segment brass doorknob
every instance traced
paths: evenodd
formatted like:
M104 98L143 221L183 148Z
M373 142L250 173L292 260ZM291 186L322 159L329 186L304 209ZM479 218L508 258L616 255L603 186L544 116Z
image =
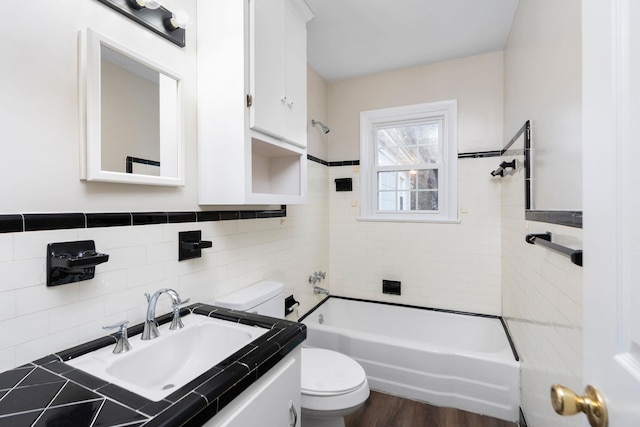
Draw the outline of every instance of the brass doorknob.
M583 397L573 391L559 384L553 384L550 392L551 402L554 409L558 414L563 416L574 415L582 411L587 415L589 422L592 427L608 427L608 422L607 410L605 402L598 390L590 385L586 386Z

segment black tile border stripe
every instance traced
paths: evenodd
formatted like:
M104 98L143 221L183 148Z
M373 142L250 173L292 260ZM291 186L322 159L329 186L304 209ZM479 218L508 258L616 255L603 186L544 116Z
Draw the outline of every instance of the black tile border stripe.
M340 166L347 166L360 165L360 160L334 161L329 162L308 154L307 157L308 160L321 164L325 166L333 167ZM501 150L491 150L489 151L483 151L463 153L458 153L458 159L477 158L501 157Z
M583 224L583 215L582 211L554 211L532 210L527 210L525 213L525 220L532 221L543 222L578 228L582 228Z
M41 231L50 230L95 228L121 226L134 226L145 225L219 221L287 217L286 205L281 205L279 209L231 211L194 211L172 212L121 212L99 213L38 213L12 214L0 215L0 234L30 231Z
M496 319L500 320L513 354L515 360L519 362L519 356L504 320L501 316L469 312L435 308L418 306L382 301L376 301L356 298L333 295L330 295L323 300L298 319L298 322L302 322L317 309L323 304L332 298L354 301L402 307L423 310L470 316Z

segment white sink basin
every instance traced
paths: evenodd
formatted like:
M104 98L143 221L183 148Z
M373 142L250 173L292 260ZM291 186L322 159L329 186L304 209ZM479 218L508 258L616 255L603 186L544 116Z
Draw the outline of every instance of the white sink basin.
M239 324L200 315L191 314L182 318L185 327L179 330L169 330L169 323L159 327L160 336L154 340L142 341L139 334L129 338L132 348L129 352L122 354L112 354L113 346L108 346L68 361L67 364L154 401L159 401L190 381L206 371L267 331L267 329Z

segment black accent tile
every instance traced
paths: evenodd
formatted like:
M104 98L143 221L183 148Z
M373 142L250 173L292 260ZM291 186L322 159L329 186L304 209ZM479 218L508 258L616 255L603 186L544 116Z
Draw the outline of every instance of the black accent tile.
M166 400L161 400L163 401L153 402L153 401L139 409L139 411L150 416L154 416L167 409L173 403Z
M10 427L27 426L31 426L35 420L39 417L43 410L38 410L36 411L28 412L6 417L0 417L0 427Z
M164 224L168 223L168 214L165 212L132 212L133 222L133 226L141 225Z
M270 342L255 348L254 351L248 353L240 358L238 361L245 364L252 370L256 369L260 365L280 351L280 346L276 343Z
M66 229L85 228L85 214L81 213L54 213L52 214L24 214L25 231L38 231L47 230Z
M93 400L102 399L103 397L72 382L68 381L52 402L50 406L52 407L64 405L72 403Z
M66 373L64 376L69 379L73 380L79 384L92 390L95 390L105 386L109 383L108 382L77 369L75 369Z
M5 233L22 232L24 227L22 215L0 215L0 233Z
M109 335L79 345L55 354L63 361L67 361L71 359L96 350L112 344L116 344L116 340L113 336Z
M257 217L257 211L240 211L239 214L239 219L256 219Z
M85 402L74 405L52 408L47 409L32 427L55 427L78 426L90 426L93 419L103 403L103 401L94 401L90 402Z
M222 409L247 388L253 383L257 380L256 371L251 371L245 376L240 380L235 382L232 387L228 387L222 394L218 394L218 410Z
M130 226L133 224L132 219L132 213L86 213L87 221L87 228L111 227L116 226Z
M198 222L202 222L219 221L220 219L220 212L218 211L200 211L196 212L197 216L197 220Z
M32 362L34 365L42 366L54 362L59 361L58 357L52 354L39 359Z
M59 390L63 387L64 383L48 383L50 384L37 385L26 387L18 387L8 392L0 402L0 416L16 413L46 408L49 403Z
M308 160L311 161L321 164L325 166L327 166L330 164L326 161L321 159L314 156L308 154L307 157Z
M149 399L146 398L132 392L114 384L108 384L96 390L96 391L117 401L131 408L136 409L141 408L149 403Z
M202 384L197 389L196 387L195 392L205 396L209 402L211 402L217 399L235 384L236 386L240 382L249 380L249 384L255 381L255 376L249 376L250 371L247 367L237 363L235 363L230 365L223 371L208 381ZM249 385L246 385L240 392L245 389ZM218 407L221 409L222 405ZM232 388L238 388L237 386Z
M466 153L459 153L458 155L458 159L475 158L481 158L500 157L502 154L501 150L491 150L489 151L472 152Z
M361 161L357 160L353 160L349 161L334 161L328 162L329 166L331 167L348 166L352 166L359 165Z
M41 368L35 368L18 386L21 387L36 385L51 383L57 383L66 381L65 379L57 375L51 373Z
M168 212L168 223L176 223L197 222L197 217L196 212Z
M583 215L582 211L552 211L530 210L525 210L525 219L529 221L543 222L578 228L582 228L583 220Z
M223 369L218 364L192 380L179 389L167 396L165 399L166 400L174 403L180 400L185 394L185 393L193 391L204 383L215 377L221 373Z
M65 374L65 373L75 369L75 368L68 364L58 361L44 365L43 367L48 370L49 370L58 374Z
M240 219L240 212L236 211L221 211L219 212L221 221L230 220L235 220Z
M31 367L19 368L0 373L0 389L8 389L12 388L36 368L32 365Z
M147 420L148 418L125 407L114 402L106 400L99 413L92 427L107 427L131 423L137 421L143 422Z
M168 409L155 417L146 424L145 427L173 427L183 425L184 422L190 419L204 409L207 405L205 398L195 393L190 393L183 398Z

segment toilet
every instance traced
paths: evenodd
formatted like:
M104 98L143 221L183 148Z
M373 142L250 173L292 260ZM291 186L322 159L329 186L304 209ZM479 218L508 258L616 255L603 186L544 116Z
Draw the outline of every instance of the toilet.
M344 416L351 414L364 404L369 395L369 387L364 369L356 361L341 353L326 349L302 347L301 352L301 387L302 427L344 427ZM226 308L280 318L284 318L284 284L272 281L262 281L216 300L215 305Z

